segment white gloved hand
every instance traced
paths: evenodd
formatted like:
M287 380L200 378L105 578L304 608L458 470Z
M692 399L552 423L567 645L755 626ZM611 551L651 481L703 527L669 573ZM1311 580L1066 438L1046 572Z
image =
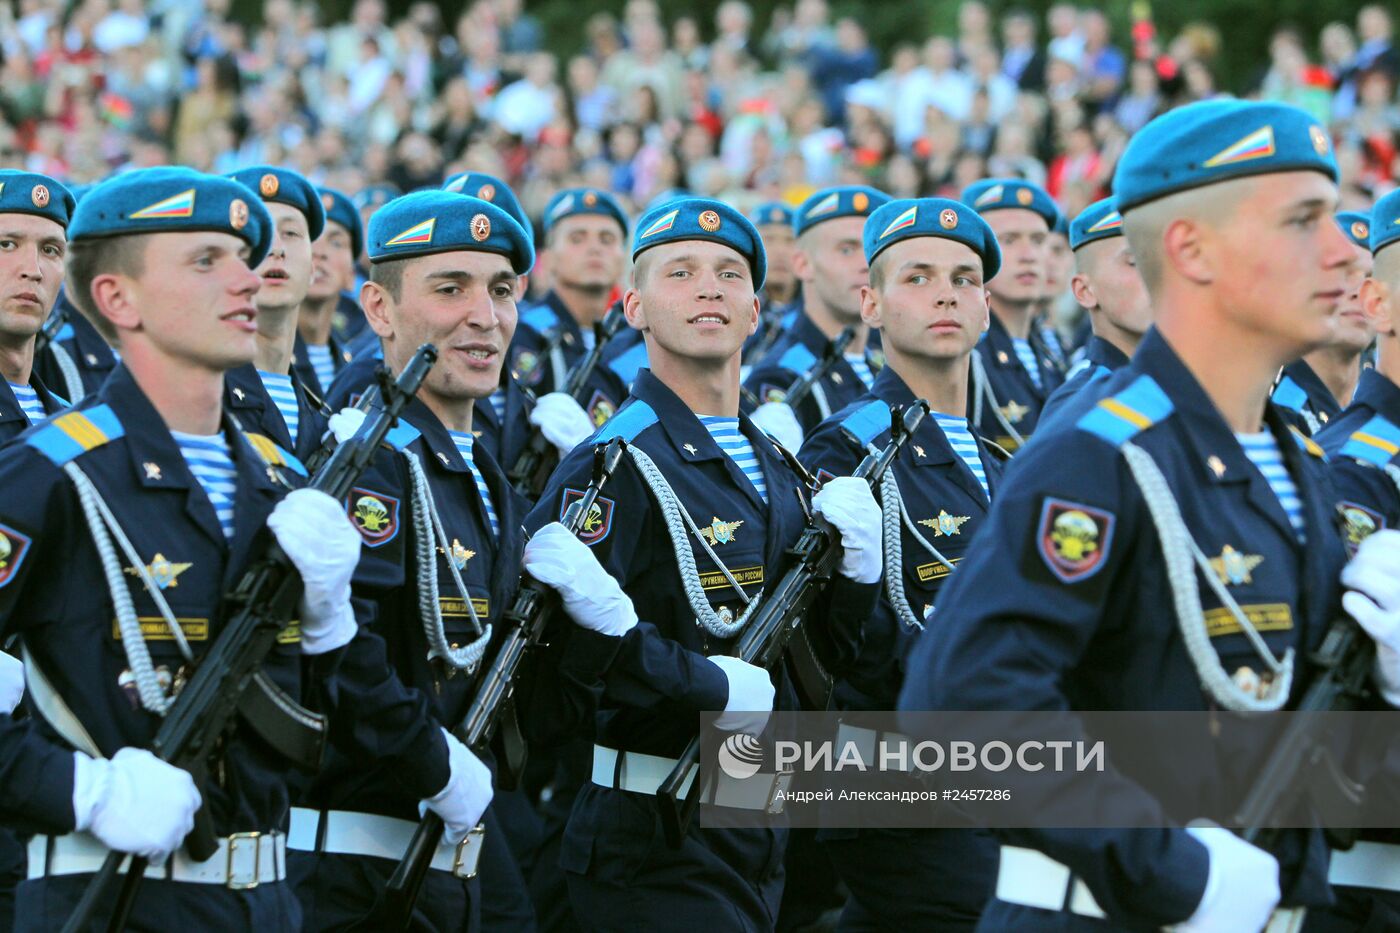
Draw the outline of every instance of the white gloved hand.
M155 861L162 860L177 849L193 827L195 814L201 806L201 796L190 773L161 761L144 748L124 747L110 759L94 759L80 752L74 752L74 778L73 805L76 830L89 832L110 849L137 854Z
M360 556L361 538L340 504L323 492L305 488L292 491L275 506L267 523L303 580L303 594L300 605L302 652L308 655L322 654L342 647L354 637L358 628L350 601L350 582Z
M1239 933L1243 931L1259 931L1264 928L1280 898L1278 863L1271 854L1248 843L1230 831L1218 826L1188 827L1186 831L1207 849L1209 857L1209 874L1202 900L1190 918L1170 928L1175 933Z
M22 662L0 649L0 714L10 714L17 708L23 697L25 688L24 669Z
M590 417L573 397L563 392L550 392L539 398L528 417L531 424L539 428L542 434L559 452L562 458L594 433L596 429Z
M775 691L769 671L732 656L711 656L707 659L719 668L728 681L728 697L724 711L716 719L715 724L718 729L755 735L762 732L773 709Z
M338 443L344 443L356 435L365 421L366 413L354 407L346 407L331 416L328 420L328 432L333 435Z
M781 445L791 451L797 451L802 445L804 432L792 408L784 402L767 402L758 406L749 417L759 429L770 435Z
M436 795L420 803L420 812L431 810L442 818L445 826L444 839L447 844L457 845L478 825L493 796L490 771L486 765L452 734L442 729L449 751L450 776L444 789Z
M1342 597L1343 608L1377 644L1374 677L1383 698L1392 705L1400 706L1400 531L1388 529L1373 533L1363 541L1351 561L1343 569L1340 580L1348 590Z
M589 548L561 524L556 522L541 527L524 547L523 568L541 583L559 592L566 613L581 627L606 635L623 636L636 625L638 618L631 601L614 578L603 568Z
M883 568L881 512L865 480L852 477L838 477L826 481L813 499L813 510L822 515L839 531L843 553L838 571L852 581L865 584L877 582L881 577Z

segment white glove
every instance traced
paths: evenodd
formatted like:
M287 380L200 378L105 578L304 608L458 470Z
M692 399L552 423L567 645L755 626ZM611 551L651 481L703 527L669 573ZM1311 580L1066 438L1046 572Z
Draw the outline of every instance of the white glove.
M194 826L194 817L201 805L201 796L190 773L162 761L144 749L124 746L110 759L94 759L80 752L74 752L74 777L73 806L77 831L88 831L110 849L136 854L158 862L176 850Z
M350 582L360 556L361 536L354 528L340 503L323 492L304 488L293 491L277 504L268 519L268 525L302 578L303 594L300 605L302 652L308 655L317 655L338 649L354 638L358 628L350 601Z
M444 838L447 843L454 846L462 841L470 831L478 825L493 796L490 770L463 743L443 728L449 751L450 774L446 787L435 796L420 803L420 812L431 810L442 818L445 825Z
M758 406L749 417L759 429L770 435L781 445L791 451L797 451L802 445L804 432L792 408L784 402L767 402Z
M0 713L8 715L14 711L22 700L25 688L24 671L22 662L0 649Z
M707 658L723 672L728 682L728 697L724 712L716 718L715 725L722 730L756 735L762 731L773 709L775 691L770 674L764 669L743 661L737 657L720 655Z
M366 418L366 413L354 407L346 407L331 416L328 420L329 433L333 435L338 443L344 443L358 433Z
M1271 854L1248 843L1230 831L1218 826L1188 827L1186 831L1207 849L1209 856L1209 873L1206 887L1200 903L1191 918L1170 928L1176 933L1256 933L1264 928L1280 898L1278 863Z
M614 578L603 568L589 548L561 524L556 522L541 527L524 547L523 568L541 583L559 592L566 613L581 627L606 635L623 636L636 625L638 618L631 601Z
M823 515L840 533L843 554L839 567L839 573L855 582L867 584L877 582L881 577L883 569L881 512L866 481L852 477L838 477L826 481L813 499L813 510Z
M1342 605L1376 643L1374 678L1383 698L1392 705L1400 705L1400 530L1386 529L1372 534L1363 541L1351 561L1343 569L1340 580L1349 591L1343 594Z
M539 428L544 437L558 450L561 456L565 456L594 433L596 429L590 417L573 397L563 392L551 392L540 397L528 417L531 424Z

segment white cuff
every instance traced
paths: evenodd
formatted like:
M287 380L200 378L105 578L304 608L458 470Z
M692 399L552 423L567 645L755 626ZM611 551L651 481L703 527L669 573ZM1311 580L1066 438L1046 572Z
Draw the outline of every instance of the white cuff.
M351 603L347 600L338 604L329 619L322 619L308 629L306 616L303 612L301 650L303 654L313 656L332 652L348 644L358 634L358 624Z

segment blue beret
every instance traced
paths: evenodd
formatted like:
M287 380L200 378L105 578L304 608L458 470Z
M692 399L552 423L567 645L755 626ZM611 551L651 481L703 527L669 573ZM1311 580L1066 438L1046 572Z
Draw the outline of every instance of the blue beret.
M839 186L820 190L807 198L797 210L794 222L794 232L799 237L814 226L825 221L846 217L867 217L880 206L891 201L889 196L873 188L865 186Z
M750 211L749 218L754 225L760 227L768 225L783 225L792 227L795 219L795 212L790 206L782 202L772 201L761 203Z
M1005 178L994 178L978 181L968 186L961 192L959 200L981 213L1001 209L1020 209L1029 210L1045 218L1048 230L1054 230L1060 221L1061 213L1057 205L1048 193L1039 186L1021 179Z
M353 201L357 209L362 211L367 207L372 207L376 210L403 193L394 185L384 183L367 186L359 191L353 196Z
M1371 222L1371 216L1368 212L1352 211L1343 211L1335 214L1335 219L1343 233L1357 246L1364 249L1369 249Z
M1001 251L991 228L977 212L958 202L941 198L890 200L871 214L864 225L863 246L868 265L887 247L906 239L925 237L948 239L965 244L981 257L985 281L994 278L1001 266Z
M15 170L0 170L0 213L15 213L30 214L47 218L66 228L76 205L76 200L67 187L46 175Z
M313 241L319 238L324 228L326 214L318 190L303 176L295 171L271 166L256 166L230 173L229 177L241 183L264 201L286 204L302 212L307 219L309 239Z
M1217 99L1192 103L1159 115L1132 136L1116 168L1113 187L1121 211L1125 212L1158 198L1223 181L1253 175L1301 170L1316 170L1336 181L1338 172L1330 140L1325 129L1303 110L1281 103Z
M463 194L489 202L506 211L526 232L530 236L533 244L533 226L513 190L503 181L493 175L477 172L467 172L455 175L448 179L441 188L445 191Z
M726 245L743 255L750 265L755 289L761 287L766 277L766 254L759 232L741 213L719 200L689 197L669 201L648 210L638 221L633 241L632 255L634 259L645 250L665 243L690 240L706 240Z
M428 190L405 195L391 201L373 215L368 226L368 257L371 263L455 251L472 250L496 253L506 256L517 274L527 274L535 263L533 240L512 216L499 207L483 200L440 190Z
M1069 233L1069 219L1063 212L1059 212L1056 222L1053 226L1051 232L1067 237Z
M252 249L247 264L253 269L261 263L272 242L272 220L265 207L245 186L229 178L202 173L185 167L164 166L133 170L93 186L74 211L67 232L71 241L117 236L170 232L214 231L232 234L246 241Z
M1076 250L1088 243L1107 238L1123 235L1122 220L1115 197L1109 197L1093 203L1080 212L1069 226L1069 237L1071 249Z
M339 224L349 232L352 240L352 250L355 257L359 256L363 248L364 232L360 214L354 203L344 194L336 190L324 187L319 189L321 202L325 211L327 221L333 221Z
M1400 240L1400 189L1396 189L1383 197L1373 206L1371 214L1369 247L1374 256L1383 248Z
M629 231L628 219L625 212L616 199L602 190L591 188L567 188L556 193L546 206L543 219L543 229L547 234L555 224L568 217L578 215L598 215L612 218L619 224L625 237Z

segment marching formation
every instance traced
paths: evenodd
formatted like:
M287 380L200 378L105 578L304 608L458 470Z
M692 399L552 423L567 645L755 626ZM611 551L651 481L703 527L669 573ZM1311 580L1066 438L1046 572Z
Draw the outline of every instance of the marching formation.
M395 198L349 198L281 167L255 167L224 177L173 167L136 169L78 191L40 174L0 171L0 872L0 928L22 930L1039 930L1324 931L1400 929L1400 843L1377 830L1342 850L1320 825L1253 836L1196 820L1272 751L1210 736L1204 758L1163 743L1151 766L1200 810L1158 800L1125 770L1093 785L1144 828L722 828L690 818L696 807L772 812L779 779L740 781L698 758L700 728L764 736L776 711L1291 711L1333 670L1322 644L1344 631L1364 672L1347 708L1392 711L1400 690L1400 192L1361 212L1338 213L1337 164L1329 136L1307 113L1286 105L1218 99L1169 110L1134 134L1116 168L1112 196L1067 219L1044 189L1020 178L986 178L952 198L895 199L868 186L839 186L744 214L718 199L662 198L636 217L592 187L555 192L536 231L508 185L480 172ZM1390 748L1358 747L1346 764L1383 801L1397 778ZM1045 309L1068 290L1093 328L1076 347L1047 325ZM1091 792L1066 774L1017 806L1052 813ZM542 302L525 301L528 277L543 271L550 284Z

